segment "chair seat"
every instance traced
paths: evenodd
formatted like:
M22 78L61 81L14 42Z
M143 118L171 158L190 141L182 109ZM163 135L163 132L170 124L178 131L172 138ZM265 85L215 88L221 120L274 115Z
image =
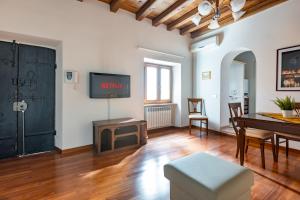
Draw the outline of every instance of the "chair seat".
M286 133L280 133L276 132L276 136L277 135L287 138L291 140L297 140L298 141L299 140L300 142L300 134L299 136Z
M274 135L274 133L269 131L257 129L249 128L247 128L246 131L246 136L249 137L261 139L267 139Z
M189 117L189 119L208 119L208 117L204 115L198 114L190 114Z

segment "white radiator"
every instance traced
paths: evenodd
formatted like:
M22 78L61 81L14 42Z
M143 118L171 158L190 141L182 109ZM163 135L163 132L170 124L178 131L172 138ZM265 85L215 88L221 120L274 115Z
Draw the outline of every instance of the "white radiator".
M148 130L166 127L174 126L175 118L175 112L176 104L166 104L164 105L147 105L143 108L145 108L145 119L147 122L147 128Z

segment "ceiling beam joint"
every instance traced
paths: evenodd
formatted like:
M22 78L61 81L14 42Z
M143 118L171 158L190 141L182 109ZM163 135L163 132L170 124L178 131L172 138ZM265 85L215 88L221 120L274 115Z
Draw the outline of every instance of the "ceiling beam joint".
M121 7L121 3L125 0L112 0L110 4L110 11L116 13L119 9Z
M167 29L170 31L175 29L175 28L184 24L191 20L191 17L195 16L198 12L198 8L197 7L192 10L188 12L182 16L173 21L167 25Z
M136 12L136 20L140 21L142 20L149 15L152 10L152 5L157 1L155 0L147 0L147 2L143 4L141 8Z
M179 7L187 1L185 0L177 0L177 1L165 10L152 20L152 24L153 26L157 26L159 25L168 18L169 18L173 11L174 11Z

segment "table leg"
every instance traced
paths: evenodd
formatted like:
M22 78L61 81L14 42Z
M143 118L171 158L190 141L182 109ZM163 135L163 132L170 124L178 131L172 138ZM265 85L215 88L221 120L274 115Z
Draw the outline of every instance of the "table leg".
M113 128L109 130L111 130L111 145L112 149L110 150L114 150L115 148L115 130L117 129Z
M242 165L244 165L244 161L245 145L245 129L243 128L242 127L239 131L239 142L240 158L240 165L244 166Z
M102 135L103 129L101 128L96 129L98 130L97 133L95 140L96 144L96 148L97 154L100 154L101 152L101 145Z

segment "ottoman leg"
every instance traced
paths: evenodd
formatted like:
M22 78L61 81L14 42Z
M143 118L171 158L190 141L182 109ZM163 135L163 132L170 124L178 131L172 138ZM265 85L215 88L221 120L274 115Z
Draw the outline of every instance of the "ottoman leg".
M170 183L170 200L193 200L195 199L190 196L190 195L180 188L175 184L174 183Z

